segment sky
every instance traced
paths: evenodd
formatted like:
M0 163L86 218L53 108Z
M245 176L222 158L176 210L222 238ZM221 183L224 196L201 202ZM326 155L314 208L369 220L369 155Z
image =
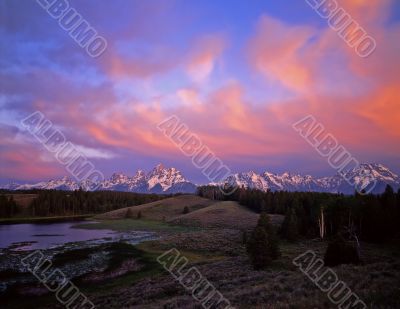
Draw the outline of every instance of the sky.
M45 147L21 126L21 120L39 110L107 177L116 171L132 175L139 169L150 170L158 163L178 168L190 181L203 184L207 179L178 148L156 126L166 118L175 115L234 172L253 170L280 173L288 171L327 177L336 173L324 158L293 130L292 124L308 115L315 117L359 162L380 162L400 174L400 2L395 0L337 0L338 4L377 42L376 50L366 58L360 57L304 0L204 0L200 1L174 0L69 0L70 5L107 41L107 50L97 58L90 57L48 13L35 0L0 0L0 182L33 182L69 175L66 170Z

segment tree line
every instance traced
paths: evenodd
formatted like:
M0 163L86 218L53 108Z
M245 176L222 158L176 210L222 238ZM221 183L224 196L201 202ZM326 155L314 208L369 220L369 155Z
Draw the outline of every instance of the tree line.
M285 215L285 219L280 230L281 235L285 238L293 241L300 237L314 238L319 237L328 239L341 234L351 235L359 240L374 242L381 242L400 237L400 231L397 226L400 221L400 189L396 192L388 185L383 193L378 195L369 194L365 195L359 194L350 195L310 192L293 192L279 191L275 192L269 191L265 192L260 190L239 188L231 195L224 195L216 186L203 186L198 188L197 192L199 196L217 200L228 200L237 201L242 205L258 213L265 212L272 214L278 214Z
M12 217L18 213L18 207L13 197L13 195L10 195L0 194L0 218L8 218Z
M90 192L81 189L73 191L47 190L28 191L31 193L37 193L38 195L30 204L26 209L21 209L15 202L12 197L8 197L4 194L0 194L0 218L8 218L16 216L23 211L25 215L45 217L48 216L65 216L74 215L93 214L106 212L125 207L147 203L159 200L167 196L152 194L144 194L127 192L101 191Z

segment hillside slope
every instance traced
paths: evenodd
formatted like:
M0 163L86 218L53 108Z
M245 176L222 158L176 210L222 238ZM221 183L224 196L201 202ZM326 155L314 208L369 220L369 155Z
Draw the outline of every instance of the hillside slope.
M95 216L94 219L101 220L106 220L123 219L127 218L128 210L130 218L136 219L140 211L142 219L147 220L162 221L176 225L180 225L193 227L214 228L247 229L251 229L255 227L260 215L232 201L215 201L192 195L182 195L154 202L141 205L123 208ZM270 215L271 220L274 225L280 225L283 220L283 216L279 215ZM188 207L189 213L183 214L184 207Z
M224 228L247 229L253 228L257 223L259 215L233 201L224 201L222 202L217 202L209 206L175 218L167 221L171 223L181 225L205 227L210 228ZM277 215L270 215L272 223L278 225L283 221L283 216Z
M158 201L137 206L127 207L95 216L94 219L104 220L113 219L120 219L125 218L129 208L132 218L136 218L140 210L143 219L162 221L167 221L181 215L185 206L187 206L191 212L208 206L214 203L214 201L194 195L183 195L165 199Z

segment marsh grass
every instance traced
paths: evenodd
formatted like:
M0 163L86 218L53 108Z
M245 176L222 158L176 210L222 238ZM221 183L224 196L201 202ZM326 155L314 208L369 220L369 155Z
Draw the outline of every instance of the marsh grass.
M139 231L169 232L183 232L187 231L196 230L196 228L176 225L170 224L164 222L151 220L141 219L120 219L118 220L106 220L94 223L88 223L78 224L73 226L74 228L89 229L109 229L120 232Z
M88 259L90 255L95 253L98 249L96 248L78 248L80 249L75 249L66 251L55 255L52 260L53 265L57 267L62 266L69 263L72 263Z

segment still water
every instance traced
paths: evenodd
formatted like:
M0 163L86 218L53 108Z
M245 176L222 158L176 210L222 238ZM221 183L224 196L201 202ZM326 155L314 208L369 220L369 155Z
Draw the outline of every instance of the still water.
M107 238L117 238L121 237L121 233L116 232L109 230L92 230L76 228L72 228L72 226L82 222L77 221L72 222L67 222L49 223L41 224L37 223L31 224L18 224L0 225L0 248L8 248L8 247L19 250L45 249L71 242L86 241ZM89 223L86 221L81 221L84 223Z

